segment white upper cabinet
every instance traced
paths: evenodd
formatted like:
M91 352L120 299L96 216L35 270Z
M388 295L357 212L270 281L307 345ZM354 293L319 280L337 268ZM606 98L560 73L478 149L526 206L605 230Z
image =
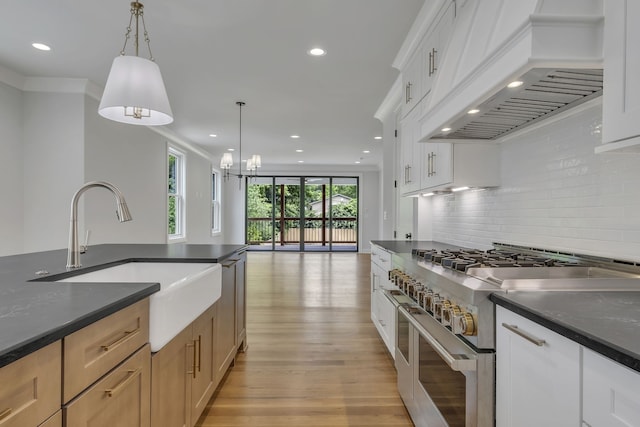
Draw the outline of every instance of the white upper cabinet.
M640 83L640 52L637 48L640 44L640 26L636 23L640 14L640 2L628 0L605 0L604 52L604 65L605 63L603 102L602 146L596 147L596 153L615 150L620 151L640 151Z
M423 145L418 143L416 137L419 130L419 123L417 120L419 109L414 109L408 116L403 119L400 126L400 160L398 181L401 194L406 195L421 189L421 176Z
M403 91L404 89L403 95L402 116L405 117L413 110L422 98L423 93L422 90L423 61L422 51L420 49L409 63L406 69L402 71Z

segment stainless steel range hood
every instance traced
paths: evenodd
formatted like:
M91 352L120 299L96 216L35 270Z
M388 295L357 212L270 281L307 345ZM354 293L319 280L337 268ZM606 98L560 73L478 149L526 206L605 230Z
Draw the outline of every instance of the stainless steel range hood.
M432 85L431 93L427 95L420 120L420 141L439 140L496 140L509 133L568 109L602 94L602 37L603 17L602 0L585 1L581 0L510 2L489 0L460 2L451 38L441 57L442 61ZM519 88L507 88L507 84L517 80L524 82ZM467 114L471 110L480 110L475 114Z
M475 107L479 112L475 114L462 113L447 126L450 130L432 135L436 139L471 139L494 140L504 136L511 132L545 119L601 95L603 88L603 71L599 69L533 69L513 81L521 81L523 85L513 88L505 87L488 100Z

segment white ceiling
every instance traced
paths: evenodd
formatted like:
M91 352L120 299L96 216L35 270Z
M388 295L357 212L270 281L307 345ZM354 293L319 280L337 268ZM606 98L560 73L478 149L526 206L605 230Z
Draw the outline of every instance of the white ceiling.
M391 65L424 0L143 0L153 54L162 71L175 119L168 129L218 155L228 148L236 148L234 163L238 158L238 100L244 100L242 135L243 157L261 153L263 165L298 165L298 160L304 160L304 165L349 165L354 168L375 165L381 161L382 142L373 139L382 133L382 126L373 116L399 73ZM3 2L0 28L0 65L24 76L87 78L103 88L113 58L119 54L129 18L129 0L8 0ZM310 57L305 51L319 45L329 52L323 57ZM43 52L31 48L31 42L49 43L53 51ZM146 46L141 46L141 56L146 56ZM298 140L290 139L293 134L301 135ZM361 157L362 165L354 165Z

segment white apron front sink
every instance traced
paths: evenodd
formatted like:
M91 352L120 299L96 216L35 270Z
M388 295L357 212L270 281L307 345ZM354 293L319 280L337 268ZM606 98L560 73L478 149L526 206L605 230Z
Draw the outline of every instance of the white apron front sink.
M214 263L172 263L131 262L63 279L57 282L70 282L76 284L101 282L106 284L113 283L159 282L162 289L150 296L150 340L151 350L155 352L159 350L201 314L221 297L221 265Z

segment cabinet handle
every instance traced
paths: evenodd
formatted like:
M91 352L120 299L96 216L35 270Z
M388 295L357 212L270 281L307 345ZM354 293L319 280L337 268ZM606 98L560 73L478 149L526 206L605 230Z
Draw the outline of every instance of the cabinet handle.
M429 57L428 72L428 76L432 76L433 72L433 51L429 52Z
M12 412L12 407L11 409L10 407L5 409L1 412L0 413L0 420L2 420L9 416Z
M124 331L124 335L111 343L106 345L101 345L101 349L106 352L118 346L126 340L133 335L137 334L140 330L140 326L134 330L128 331Z
M201 372L201 340L202 336L200 334L198 337L198 357L197 368L198 372Z
M127 370L127 376L119 383L114 387L110 389L106 389L105 392L108 397L113 397L129 384L140 372L142 368L138 368L134 370Z
M427 168L427 176L430 177L431 177L431 157L432 153L428 153Z
M220 264L225 268L229 268L236 264L236 263L241 260L237 259L230 259L230 261L232 261L226 264L224 263Z
M432 69L430 75L435 74L436 70L437 72L436 61L436 57L437 51L434 47L432 50Z
M411 102L412 100L411 91L412 83L410 82L409 81L405 87L405 103L407 104Z
M432 163L432 175L436 176L436 168L435 170L436 162L435 164L436 153L432 153L431 161Z
M510 325L502 322L502 326L512 332L520 336L530 342L538 346L543 346L546 342L545 340L534 337L519 329L517 325Z
M412 177L412 173L411 171L412 167L411 166L407 166L408 170L408 183L411 183L412 182L411 175Z

